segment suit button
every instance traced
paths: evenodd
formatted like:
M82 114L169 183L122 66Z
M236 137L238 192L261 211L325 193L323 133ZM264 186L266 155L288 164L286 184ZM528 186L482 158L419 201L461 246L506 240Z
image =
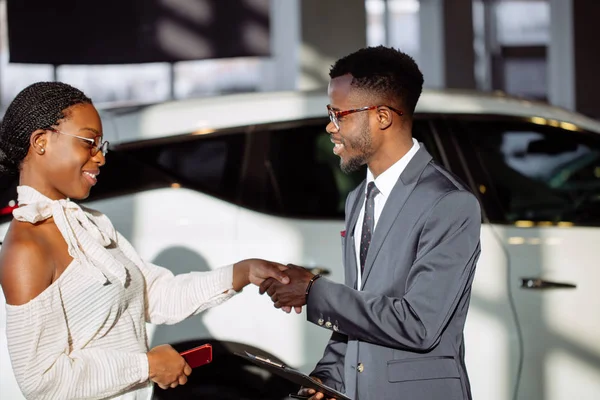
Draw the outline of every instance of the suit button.
M361 363L359 363L357 367L357 371L360 373L362 373L364 370L364 365Z
M318 325L322 326L324 323L324 319L320 318L319 320L318 318L318 322L317 320Z
M332 323L329 321L328 320L325 324L325 327L329 329L332 327Z

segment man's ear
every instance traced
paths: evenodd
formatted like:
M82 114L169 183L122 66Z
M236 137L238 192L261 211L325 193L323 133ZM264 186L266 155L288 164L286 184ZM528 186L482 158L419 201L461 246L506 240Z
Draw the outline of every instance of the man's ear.
M41 155L45 153L48 140L48 130L38 129L31 134L30 141L30 145L34 152Z
M384 130L390 127L392 123L394 117L392 113L393 113L390 109L384 106L382 106L377 109L377 116L380 130Z

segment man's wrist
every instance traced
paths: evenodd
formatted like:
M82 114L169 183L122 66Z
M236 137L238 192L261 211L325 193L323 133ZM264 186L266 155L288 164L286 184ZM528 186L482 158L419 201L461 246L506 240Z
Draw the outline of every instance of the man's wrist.
M306 299L307 301L311 289L314 283L317 279L321 278L321 274L317 274L313 276L308 283L305 293Z

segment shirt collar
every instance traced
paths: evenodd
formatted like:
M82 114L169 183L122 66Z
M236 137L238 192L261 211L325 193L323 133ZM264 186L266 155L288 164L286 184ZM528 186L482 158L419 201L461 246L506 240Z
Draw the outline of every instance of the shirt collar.
M367 184L374 181L376 186L382 195L387 198L390 194L393 188L408 164L420 148L420 146L417 140L413 138L413 145L407 153L375 179L371 171L367 167Z

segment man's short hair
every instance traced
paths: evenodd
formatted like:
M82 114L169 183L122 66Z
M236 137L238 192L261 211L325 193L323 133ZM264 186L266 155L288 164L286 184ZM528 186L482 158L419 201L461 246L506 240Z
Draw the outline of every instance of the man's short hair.
M339 77L350 73L353 78L351 85L356 88L364 90L388 99L390 101L397 101L404 112L410 115L414 113L416 105L422 91L423 81L423 76L413 58L401 51L393 48L380 46L376 47L369 47L361 49L340 59L331 67L329 75L331 79Z

